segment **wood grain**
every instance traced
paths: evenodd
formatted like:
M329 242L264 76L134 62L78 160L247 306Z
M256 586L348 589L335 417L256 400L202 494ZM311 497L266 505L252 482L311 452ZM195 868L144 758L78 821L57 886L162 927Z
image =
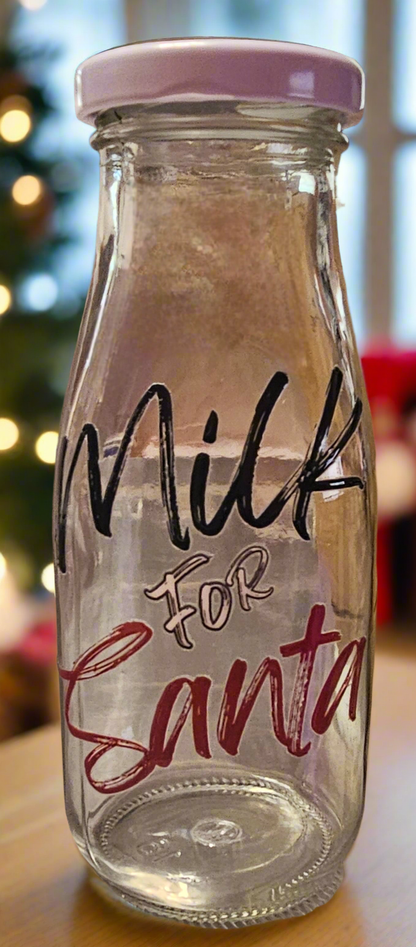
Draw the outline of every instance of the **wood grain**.
M55 725L0 746L0 940L2 947L141 947L193 947L219 947L226 944L277 947L416 947L416 657L405 652L397 654L386 652L377 654L369 775L366 809L359 837L347 863L346 881L330 903L304 918L267 924L235 931L207 931L162 923L124 914L98 897L89 883L87 870L71 839L63 808L59 733Z

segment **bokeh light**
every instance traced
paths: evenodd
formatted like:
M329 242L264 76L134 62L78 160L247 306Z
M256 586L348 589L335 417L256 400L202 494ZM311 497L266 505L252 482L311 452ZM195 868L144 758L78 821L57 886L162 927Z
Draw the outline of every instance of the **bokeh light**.
M19 0L21 6L30 11L35 11L41 8L46 4L47 0Z
M53 307L58 297L58 287L56 281L50 274L44 273L38 273L30 277L22 284L19 296L23 305L32 310L38 312L43 312Z
M4 285L0 284L0 315L3 315L10 307L12 301L12 297L9 289Z
M31 175L23 175L16 180L12 188L12 196L16 203L20 205L25 206L32 204L39 200L42 193L43 187L41 180L35 176Z
M0 555L0 581L3 579L6 573L7 569L7 565L6 560L3 554L1 552Z
M31 118L27 112L21 109L15 108L5 112L0 119L0 136L6 141L12 143L16 143L26 138L30 131L32 126Z
M19 431L18 427L14 421L8 418L0 418L0 451L10 450L17 442L19 437Z
M55 592L55 585L54 564L50 562L43 570L41 574L41 581L46 590L52 594L56 593Z
M54 464L56 459L56 455L58 440L58 433L54 431L47 431L40 435L35 444L35 450L38 457L42 462L49 464Z

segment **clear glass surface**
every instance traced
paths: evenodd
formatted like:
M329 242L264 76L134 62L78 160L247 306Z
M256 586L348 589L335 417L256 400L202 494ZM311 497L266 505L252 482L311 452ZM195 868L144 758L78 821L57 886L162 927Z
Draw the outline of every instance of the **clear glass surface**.
M313 109L207 106L164 111L127 109L104 116L95 140L101 159L101 199L95 267L63 413L56 478L55 525L66 807L74 839L107 892L130 905L158 915L205 926L236 926L305 913L328 900L341 882L343 862L358 831L363 807L372 665L375 506L372 438L368 408L348 310L336 230L335 169L345 145L334 114Z
M359 348L364 342L366 333L364 303L365 287L365 204L367 160L364 149L352 143L341 161L337 179L338 225L340 249L348 292L348 297L355 335Z

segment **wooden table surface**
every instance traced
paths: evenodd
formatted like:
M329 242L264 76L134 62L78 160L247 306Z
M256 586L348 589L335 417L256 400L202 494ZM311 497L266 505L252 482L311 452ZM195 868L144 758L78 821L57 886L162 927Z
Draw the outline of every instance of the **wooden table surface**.
M331 902L306 917L260 925L235 931L207 931L125 915L105 902L91 889L86 869L72 842L63 809L59 732L55 726L13 740L0 746L0 942L3 947L133 947L221 947L226 944L278 947L416 947L416 656L384 652L377 654L369 774L366 809L360 835L347 862L346 880Z

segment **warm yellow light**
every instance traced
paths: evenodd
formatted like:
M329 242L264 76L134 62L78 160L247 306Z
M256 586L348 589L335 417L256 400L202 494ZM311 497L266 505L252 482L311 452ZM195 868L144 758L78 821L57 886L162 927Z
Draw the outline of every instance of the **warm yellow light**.
M3 315L10 307L12 299L10 291L6 286L0 284L0 315Z
M29 114L21 109L17 108L13 108L3 114L0 120L0 134L5 141L13 143L21 141L27 136L31 129L32 123Z
M19 430L15 422L7 418L0 418L0 451L8 450L14 446L18 440L19 436Z
M41 580L43 585L47 591L53 594L55 593L55 584L54 567L53 563L49 563L43 570L41 574Z
M58 433L54 431L48 431L40 435L36 442L35 447L36 453L39 459L45 463L51 464L55 463L58 440Z
M40 197L42 193L42 183L37 177L30 175L24 175L17 179L14 184L12 190L12 196L16 203L24 206L35 203Z
M7 569L7 565L5 557L0 553L0 581L3 579L6 573Z
M14 110L22 111L29 115L31 114L32 107L30 102L24 95L12 95L0 100L0 114L3 115L7 112Z
M47 0L19 0L20 4L26 9L32 11L36 11L42 7L46 4Z

